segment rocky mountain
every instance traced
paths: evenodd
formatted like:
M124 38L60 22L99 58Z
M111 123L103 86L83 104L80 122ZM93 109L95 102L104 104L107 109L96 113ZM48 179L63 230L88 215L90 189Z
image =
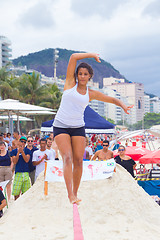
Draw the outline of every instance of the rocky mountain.
M54 49L50 48L49 49L45 49L41 51L33 53L31 53L25 56L21 56L13 60L13 65L16 66L27 66L28 69L32 69L36 70L49 77L52 77L54 74ZM114 68L111 64L101 59L101 63L97 63L94 59L85 59L85 61L93 67L94 73L93 81L95 82L99 82L101 88L103 85L103 78L106 77L125 78L119 72L119 71ZM67 67L68 62L70 55L76 51L58 48L57 50L59 51L58 55L59 55L57 66L57 77L61 76L61 78L65 78ZM81 62L83 61L78 61Z

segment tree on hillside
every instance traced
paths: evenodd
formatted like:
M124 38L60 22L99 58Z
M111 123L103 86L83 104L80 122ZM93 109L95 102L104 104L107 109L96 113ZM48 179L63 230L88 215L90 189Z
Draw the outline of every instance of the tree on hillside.
M160 113L147 113L144 117L145 128L149 128L153 126L154 125L159 125L160 123Z
M45 88L46 88L45 85L40 85L40 75L33 72L31 75L27 74L23 74L19 79L19 86L20 96L21 100L27 103L34 104L38 104L44 96L46 91Z
M55 109L57 110L59 107L62 95L62 94L55 83L53 84L48 84L44 85L46 86L45 90L45 94L39 103L40 106ZM35 118L37 126L40 127L42 122L45 121L49 120L47 119L52 119L53 117L53 115L49 115L45 116L46 115L42 116L40 117L42 118L40 118L36 116Z
M58 88L58 87L55 83L53 84L46 84L46 88L45 89L46 93L42 100L40 104L40 106L46 107L54 109L58 109L59 107L62 95L62 94Z
M115 124L115 121L113 119L109 118L106 119L106 120L111 123L114 124Z
M144 129L148 129L155 125L159 125L160 123L160 113L147 113L146 115L145 113L144 120ZM143 120L139 121L136 123L132 125L129 125L129 130L138 130L142 129L142 121Z
M18 86L17 78L8 71L6 67L4 67L0 69L0 92L2 99L3 100L9 98L15 99L16 98L19 96L19 91L17 86Z

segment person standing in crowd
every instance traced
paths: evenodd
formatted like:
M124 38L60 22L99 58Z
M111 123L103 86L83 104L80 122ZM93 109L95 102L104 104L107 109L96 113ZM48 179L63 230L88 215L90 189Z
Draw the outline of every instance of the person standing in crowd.
M19 148L18 147L20 137L19 132L20 131L15 130L13 133L13 138L14 138L12 142L11 150ZM15 171L15 164L13 164L12 173L13 175Z
M45 161L52 160L56 159L55 158L54 153L53 155L53 151L51 151L46 148L47 144L47 140L43 138L42 139L41 138L39 142L40 146L40 149L34 152L33 153L33 159L32 157L33 166L36 166L35 179L36 180L39 175L43 170L44 172L45 166Z
M134 169L136 168L136 164L134 160L129 156L125 155L125 150L126 150L124 146L122 145L120 145L118 149L119 155L115 157L115 159L116 163L120 165L126 169L132 176L133 178L134 176Z
M19 139L18 146L16 149L12 150L11 154L13 161L13 162L15 165L15 175L13 183L13 187L12 194L13 195L15 200L19 197L21 192L22 192L22 194L26 192L31 186L29 174L29 161L31 153L31 151L27 148L25 148L26 142L27 142L27 138L26 137L22 137Z
M96 152L102 149L103 149L103 147L101 141L97 141L97 144L95 148L94 152Z
M6 200L3 193L1 189L0 190L0 219L3 215L3 209L7 204Z
M92 149L89 145L89 140L87 136L86 138L86 145L85 149L89 154L89 159L91 159L93 155L93 150Z
M10 200L11 196L11 188L12 176L12 172L11 167L12 167L10 155L8 150L6 150L5 145L5 143L1 141L0 142L0 182L6 181L9 180L11 181L8 183L6 188L7 190L8 201Z
M108 140L104 140L103 143L103 149L97 151L94 155L92 159L92 160L96 160L98 157L98 160L107 160L113 158L113 152L107 148L109 148L109 142Z
M0 135L0 140L2 143L3 141L5 145L5 149L8 150L8 143L4 141L3 134L2 132Z
M55 151L56 156L55 154L55 160L59 160L58 153L58 147L54 139L54 137L53 133L50 133L49 137L52 139L52 149L56 150Z
M51 138L50 137L46 139L47 141L47 147L46 148L51 151L53 152L54 160L58 160L56 159L55 158L56 152L55 151L52 147L52 142L53 142Z
M83 157L83 160L89 160L89 152L85 149Z
M13 138L12 145L12 150L17 148L19 143L20 135L19 136L19 131L15 130L13 134L14 140Z
M3 139L8 145L9 143L7 136L7 133L3 133Z
M33 185L35 181L35 172L36 168L37 167L33 166L32 158L33 160L33 152L38 150L38 148L34 146L34 141L32 136L28 136L27 139L27 144L26 148L28 148L31 152L31 154L30 159L28 165L29 163L29 176L31 180L31 184Z
M13 139L11 135L12 134L8 132L7 135L6 139L8 142L8 149L11 150L12 150L12 143Z
M92 78L93 74L93 70L89 64L85 63L80 63L75 73L77 61L87 58L94 58L98 62L100 62L99 55L95 53L73 53L70 58L67 69L66 80L60 106L54 120L53 127L53 131L56 143L61 154L63 161L63 171L69 199L71 203L79 203L80 199L78 199L77 194L79 187L81 179L82 174L83 156L85 148L85 134L84 111L89 102L95 99L101 101L105 102L112 103L123 108L126 113L133 107L131 106L128 107L124 104L118 99L108 96L104 94L99 91L89 89L87 86L88 81Z

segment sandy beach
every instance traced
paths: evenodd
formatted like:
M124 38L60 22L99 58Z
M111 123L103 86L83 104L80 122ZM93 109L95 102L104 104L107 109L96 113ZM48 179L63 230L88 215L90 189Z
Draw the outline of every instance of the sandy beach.
M144 240L148 239L153 240L158 240L160 235L160 231L159 227L160 223L160 207L154 201L136 182L125 169L117 165L117 169L112 178L103 180L82 182L79 191L79 197L83 199L79 207L78 206L84 237L85 240L105 240L109 239L114 240L132 240L139 239ZM67 194L64 183L49 183L49 192L47 197L44 196L44 186L43 182L44 176L41 174L32 188L10 206L4 215L0 222L0 237L4 239L21 240L19 239L36 240L56 240L60 239L73 240L73 207L69 202L67 198Z

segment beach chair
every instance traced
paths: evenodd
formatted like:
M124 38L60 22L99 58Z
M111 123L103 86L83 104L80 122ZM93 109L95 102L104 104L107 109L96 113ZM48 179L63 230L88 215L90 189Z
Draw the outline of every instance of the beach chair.
M154 179L160 179L160 169L150 169L149 174L149 178Z
M145 165L141 164L140 167L141 168L135 169L136 173L136 178L140 178L143 179L141 178L145 179L143 178L147 179L149 175L149 171L145 168Z

